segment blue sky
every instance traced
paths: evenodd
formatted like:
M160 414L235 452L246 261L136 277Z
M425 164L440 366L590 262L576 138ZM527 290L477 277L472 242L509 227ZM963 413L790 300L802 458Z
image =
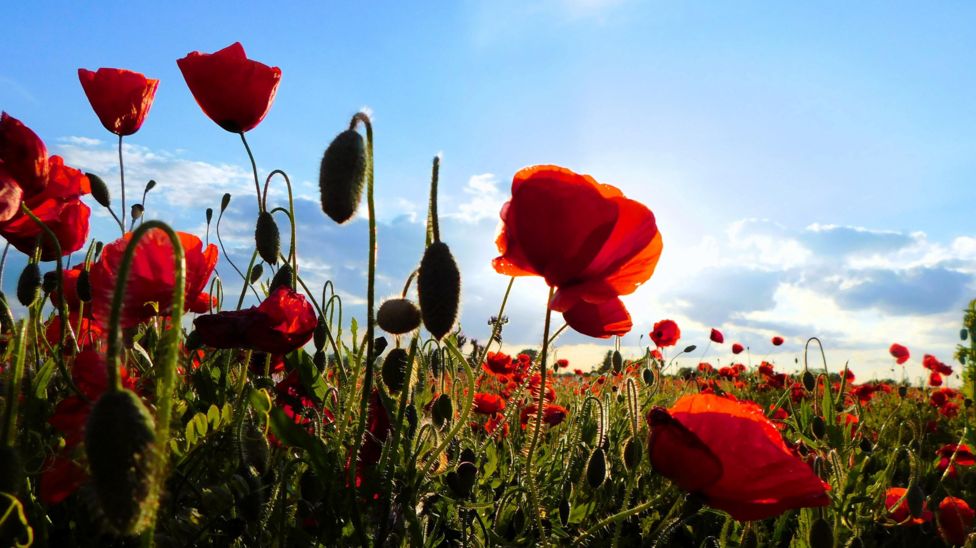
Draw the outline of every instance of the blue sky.
M506 280L490 269L498 207L507 198L512 174L525 165L553 162L594 176L652 207L666 246L656 276L627 301L636 327L622 342L633 350L656 319L675 317L690 342L701 343L712 325L752 347L755 360L767 355L769 335L784 334L789 342L771 358L789 366L807 336L823 336L834 368L849 359L861 376L890 375L886 346L898 340L913 349L913 376L923 352L949 360L964 303L976 295L976 241L971 207L976 200L976 73L972 64L974 7L963 3L921 7L890 2L806 6L758 2L696 4L601 0L498 1L440 3L294 3L273 8L258 3L158 4L111 2L92 10L69 2L12 5L5 10L4 62L0 67L0 108L21 119L73 164L118 181L111 138L93 115L76 77L77 68L124 67L162 80L143 130L127 140L127 177L131 196L151 177L158 181L147 214L201 234L205 207L217 207L223 191L235 194L222 230L236 260L249 252L254 196L249 167L240 142L201 114L174 61L192 50L210 52L241 40L250 57L283 69L280 91L266 120L248 135L262 173L281 167L297 185L303 272L318 284L332 278L353 307L363 292L364 220L337 228L319 212L315 183L322 150L356 110L368 106L375 119L381 294L392 294L419 259L431 156L443 153L442 198L445 238L458 255L464 278L463 328L476 339L487 337L487 317L496 311ZM516 348L540 339L544 297L541 281L519 280L505 343ZM571 334L561 339L560 353L583 366L609 345ZM110 220L98 213L94 236L113 239ZM708 360L728 362L727 347L709 350Z

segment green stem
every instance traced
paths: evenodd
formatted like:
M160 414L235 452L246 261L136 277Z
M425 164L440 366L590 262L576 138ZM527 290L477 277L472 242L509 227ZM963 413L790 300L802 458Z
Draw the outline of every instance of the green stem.
M281 175L285 181L287 189L289 206L288 210L290 223L291 235L289 256L288 260L292 263L292 289L296 288L298 270L297 263L297 236L292 185L289 178L285 172L277 168L269 174L266 179L262 198L263 208L267 208L266 202L270 180L277 174ZM309 294L310 299L312 294Z
M13 447L16 441L19 394L23 377L26 349L27 328L26 320L20 320L16 337L14 361L14 367L7 391L7 395L3 428L2 442L8 447Z
M123 136L119 134L118 145L118 153L120 169L121 204L121 221L120 225L123 235L125 234L126 208L125 187L124 168L122 148L123 142Z
M244 132L240 132L239 134L244 145L251 164L256 190L256 197L258 201L259 213L263 212L264 208L260 184L257 171L256 164L253 154L247 142Z
M555 291L555 287L550 287L546 308L543 339L543 345L541 350L539 367L540 377L539 392L534 426L526 456L526 472L528 481L534 485L535 479L533 465L534 454L541 432L545 406L547 368L546 363L549 344L549 337L551 322L551 314L552 310L550 304ZM545 545L547 541L541 514L541 501L537 500L538 494L536 489L530 488L529 493L532 500L532 511L534 515L541 542Z

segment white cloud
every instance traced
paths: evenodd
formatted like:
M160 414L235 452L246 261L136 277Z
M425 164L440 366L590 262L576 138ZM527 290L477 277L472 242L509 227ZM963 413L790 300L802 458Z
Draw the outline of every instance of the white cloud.
M499 182L496 176L490 173L485 173L471 176L463 189L466 199L458 205L456 211L443 213L443 217L452 218L467 224L475 224L487 220L497 220L500 211L507 198L498 187Z

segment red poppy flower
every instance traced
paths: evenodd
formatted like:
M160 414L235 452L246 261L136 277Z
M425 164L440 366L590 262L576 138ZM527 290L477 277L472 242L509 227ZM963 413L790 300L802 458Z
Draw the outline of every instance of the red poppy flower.
M78 395L70 395L59 402L48 422L64 435L67 448L74 447L84 439L84 430L92 407L108 387L108 374L105 362L100 354L92 350L84 350L77 355L71 370L72 380L87 400ZM132 389L135 385L135 378L131 376L125 368L121 368L121 379L123 386Z
M885 506L889 513L889 517L894 521L901 525L918 525L932 520L932 513L927 508L927 503L923 502L923 511L920 517L912 517L906 495L907 489L902 487L891 487L887 489L885 499Z
M794 508L827 506L830 500L826 492L829 488L815 473L786 446L776 427L757 406L744 404L710 394L696 394L682 397L669 411L657 406L649 413L648 420L652 428L649 440L649 454L654 469L674 482L682 489L701 495L710 506L726 511L736 520L747 521L764 519Z
M941 386L943 382L941 374L937 371L932 371L929 376L928 384L932 387L936 387Z
M948 496L941 501L938 508L938 527L940 534L947 544L960 546L965 544L976 514L964 499Z
M191 92L205 114L225 130L235 133L247 132L257 126L267 114L274 99L281 76L281 70L247 58L243 47L238 41L212 54L193 52L176 61Z
M670 319L666 319L655 323L653 329L650 333L650 337L658 347L667 347L675 345L680 338L681 333L677 323Z
M474 397L474 411L481 414L492 415L505 409L505 401L497 395L488 393L476 393Z
M850 369L845 368L843 372L843 375L845 379L848 384L853 383L855 379L855 375L853 373Z
M88 475L85 470L65 453L60 453L51 458L45 465L40 479L39 494L41 499L46 505L51 506L58 504L71 495L88 480Z
M78 69L79 79L92 107L105 128L116 135L124 136L133 134L139 130L152 104L160 80L146 78L143 74L123 69L107 68L99 68L97 72L84 69Z
M31 195L36 194L43 190L47 183L49 168L48 152L44 143L36 134L19 120L3 112L0 116L0 160L5 170L17 183L25 193Z
M710 340L715 343L720 344L724 343L724 335L718 330L712 327L710 335Z
M902 345L897 343L893 343L889 348L889 352L896 360L897 364L904 364L910 358L910 354L908 348Z
M172 293L175 282L173 250L168 236L161 229L151 229L138 242L129 272L121 320L123 328L132 327L155 316L168 314L172 305ZM131 232L121 238L105 246L98 261L91 267L90 276L93 295L93 315L103 325L108 325L114 291L123 254L131 238ZM185 290L186 307L193 303L206 285L215 267L218 257L217 247L212 243L204 250L202 241L194 235L177 232L184 250L186 267Z
M492 435L499 431L499 437L507 437L510 429L508 424L505 420L503 415L493 415L486 420L485 427L485 431L488 435Z
M503 377L513 373L516 369L512 359L509 355L499 352L488 352L485 362L481 365L485 372L497 377Z
M542 422L551 426L555 426L561 423L568 415L568 409L559 405L547 403L544 408ZM530 418L535 415L537 408L537 404L533 403L523 408L520 414L520 421L522 429L526 427Z
M223 312L199 316L193 322L203 344L217 348L235 348L250 349L275 354L286 354L306 344L312 337L317 321L314 309L304 296L285 286L279 286L258 306L244 310Z
M739 343L733 343L732 348L732 353L737 355L743 351L744 351L744 346Z
M640 203L625 198L618 189L558 166L534 166L518 171L513 179L511 200L501 209L502 230L496 241L501 256L494 259L493 266L498 273L514 276L534 275L543 277L548 285L557 289L550 304L552 310L562 312L567 323L581 334L602 338L628 333L633 321L618 296L630 294L652 275L662 250L662 242L653 213Z
M976 455L968 445L964 444L945 444L936 451L936 455L940 457L937 467L941 472L949 468L949 474L952 478L957 476L956 466L971 466L976 465ZM955 459L953 462L953 455L955 455Z
M779 346L783 344L784 343L784 339L780 336L775 336L773 337L772 337L771 341L774 346Z

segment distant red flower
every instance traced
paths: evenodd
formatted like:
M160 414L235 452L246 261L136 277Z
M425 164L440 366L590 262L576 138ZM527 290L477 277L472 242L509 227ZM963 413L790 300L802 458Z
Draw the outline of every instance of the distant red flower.
M940 534L947 544L960 546L965 544L976 514L964 499L948 496L941 501L938 508L938 527Z
M78 354L71 369L72 380L84 396L72 395L66 397L58 403L48 422L64 435L66 448L74 447L84 439L84 430L92 407L108 387L108 373L104 359L100 354L92 350L85 350ZM135 385L135 378L131 376L125 368L121 368L120 376L123 386L132 389Z
M558 369L565 369L569 367L569 363L568 359L558 359L555 363L555 367Z
M736 520L747 521L764 519L794 508L826 506L831 502L826 492L829 488L815 473L786 446L775 425L754 405L743 404L711 394L696 394L683 397L668 410L656 406L647 417L652 428L649 440L649 455L654 469L671 480L683 490L699 494L710 506L726 511Z
M932 513L927 509L927 504L923 502L923 508L922 515L916 518L911 515L906 495L907 489L902 487L891 487L886 490L885 506L889 513L889 517L894 521L902 525L916 525L931 521L932 517Z
M932 355L926 354L923 358L922 364L924 368L941 375L950 375L953 373L953 369L948 365L942 362Z
M960 393L956 390L951 388L942 388L933 391L930 395L930 403L935 407L942 407L952 399L960 397Z
M718 330L712 327L710 334L710 341L720 344L724 343L724 335Z
M510 355L499 352L488 352L485 362L481 365L484 371L494 376L505 376L513 373L517 370Z
M175 282L173 250L168 236L160 229L150 229L138 242L129 272L121 321L123 328L132 327L157 315L168 314L172 305L172 295ZM104 326L108 326L112 300L123 255L133 233L127 233L120 239L105 245L99 259L91 268L90 277L93 295L93 316ZM185 296L187 308L193 303L206 285L215 267L218 257L216 245L210 244L204 250L202 241L194 235L177 232L184 250L186 267Z
M895 358L898 364L904 364L910 357L910 353L908 348L902 345L897 343L893 343L889 348L889 352L891 356Z
M655 323L649 336L658 347L667 347L675 345L680 338L681 333L677 323L670 319L666 319Z
M546 404L544 410L542 419L543 423L553 426L560 424L568 416L568 409L562 406L554 404ZM533 403L523 408L520 414L520 421L522 428L525 428L531 416L533 416L538 408L537 404Z
M732 353L737 355L744 351L744 346L739 343L733 343L732 348Z
M474 397L474 411L481 414L492 415L505 409L505 401L499 396L495 394L485 393L476 393Z
M550 303L552 310L562 312L565 320L575 330L586 335L603 338L628 333L633 321L618 296L630 294L652 275L662 250L662 241L653 213L640 203L625 198L617 188L599 183L592 178L557 166L535 166L519 170L513 179L511 200L504 205L501 212L503 226L496 243L501 255L492 262L498 273L513 276L537 275L543 277L548 285L557 289Z
M705 374L710 374L715 371L714 367L709 363L705 362L700 362L697 367L698 371Z
M939 412L944 416L949 419L955 418L959 412L959 407L957 403L949 402L939 408Z
M938 371L932 371L929 376L928 382L929 386L936 387L940 386L944 383L942 377Z
M297 425L306 427L310 433L314 432L315 425L311 417L321 416L322 424L327 425L334 422L334 415L327 409L323 409L317 405L300 379L299 373L296 368L275 385L275 405L281 408L284 413Z
M51 506L58 504L78 490L88 480L88 475L85 470L64 452L62 452L49 459L45 464L40 480L39 493L41 499L46 505Z
M160 80L147 78L142 74L124 69L106 68L99 68L97 72L84 69L78 69L79 79L92 107L105 128L116 135L124 136L133 134L139 130L152 104Z
M488 435L494 435L497 431L501 437L506 437L508 434L510 429L509 425L505 420L503 415L497 414L488 418L485 424L485 430Z
M247 58L243 47L238 41L212 54L193 52L176 61L191 92L205 114L222 128L230 132L239 133L251 130L261 122L271 107L281 78L281 70Z
M774 346L778 346L783 345L784 341L783 337L779 336L775 336L773 337L772 337L771 341Z
M958 444L945 444L935 452L940 459L938 465L938 470L943 471L949 468L949 475L953 477L957 477L956 466L971 466L976 465L976 455L967 444ZM955 453L955 459L950 467L950 462Z
M203 344L217 348L235 348L250 349L275 354L286 354L306 344L312 337L317 321L314 309L304 296L285 286L279 286L258 306L243 310L222 312L198 316L193 322Z
M845 368L843 372L844 379L845 379L848 384L849 384L853 383L855 379L855 375L854 374L850 369Z

